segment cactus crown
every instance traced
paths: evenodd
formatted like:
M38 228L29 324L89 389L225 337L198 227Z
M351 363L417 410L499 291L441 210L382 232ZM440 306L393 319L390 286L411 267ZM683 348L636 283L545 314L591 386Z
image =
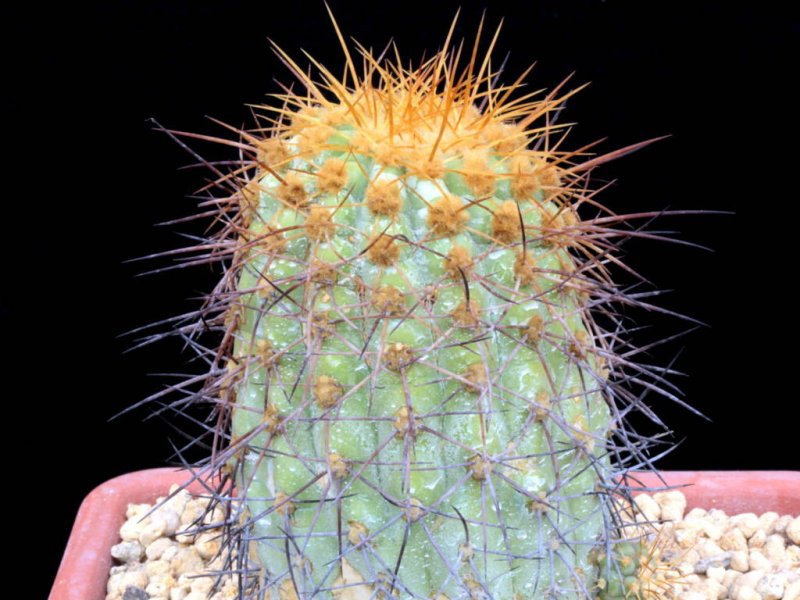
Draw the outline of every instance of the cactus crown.
M633 234L622 227L628 218L615 215L598 203L588 177L595 166L644 144L585 160L586 150L562 151L563 128L555 119L574 91L543 94L517 92L527 72L511 85L501 85L488 53L479 56L479 34L471 51L451 50L452 27L442 50L414 69L359 48L363 67L359 70L337 28L348 62L341 78L310 58L319 75L315 80L280 49L275 50L305 88L277 95L280 106L260 106L259 128L234 131L238 141L182 134L238 148L243 160L228 174L214 168L222 195L211 200L220 229L196 247L203 259L225 263L225 276L200 310L174 328L212 368L189 399L213 404L214 414L199 441L213 446L213 456L197 473L221 472L217 498L227 506L231 570L241 574L243 594L276 598L345 597L498 598L623 596L643 587L635 581L636 559L620 521L620 498L627 496L626 470L649 465L647 450L657 439L628 432L625 421L649 390L664 394L661 369L634 364L617 306L644 304L617 287L611 277L617 243ZM220 345L207 348L200 340L208 328L223 336ZM239 500L229 499L235 484ZM183 411L185 397L173 405Z

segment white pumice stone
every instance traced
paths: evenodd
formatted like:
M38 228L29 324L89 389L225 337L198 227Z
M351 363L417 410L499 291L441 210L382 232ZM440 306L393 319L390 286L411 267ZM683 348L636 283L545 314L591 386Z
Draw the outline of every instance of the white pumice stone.
M645 521L658 522L661 517L661 507L649 494L643 493L635 497L635 503L641 512L640 519L643 515Z
M733 600L763 600L761 595L757 592L751 587L747 586L743 586L739 588L734 596L732 596Z
M743 513L732 517L731 518L731 523L740 530L748 540L759 528L759 517L754 513Z
M730 568L738 572L744 573L750 570L749 561L749 553L745 550L736 550L731 552Z
M759 515L759 529L763 530L767 534L771 533L771 530L774 524L780 517L778 513L773 511L769 511Z
M111 547L111 556L122 563L138 563L143 555L143 546L137 541L124 541Z
M784 593L783 600L800 600L800 579L791 583L785 588Z
M767 571L771 569L771 563L767 557L758 549L751 549L749 555L749 563L751 569Z
M779 573L774 574L768 574L761 578L757 584L756 591L761 595L763 600L780 600L784 594L786 582L785 576Z
M653 495L653 499L661 506L661 518L666 521L680 521L683 517L687 503L684 494L678 491L669 491L665 492L659 492Z
M167 537L162 537L155 540L145 548L145 554L148 560L158 560L164 555L168 548L175 543Z
M800 546L800 516L796 516L791 522L787 524L785 531L786 535L791 542L796 545Z
M165 524L164 520L155 515L150 515L143 520L140 525L138 540L145 547L157 539L165 534Z

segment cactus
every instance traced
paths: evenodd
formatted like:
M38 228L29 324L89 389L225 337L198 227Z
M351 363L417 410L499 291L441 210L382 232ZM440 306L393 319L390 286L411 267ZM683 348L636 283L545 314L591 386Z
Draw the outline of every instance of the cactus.
M222 479L214 494L225 507L229 570L240 575L243 598L335 598L619 598L645 594L638 576L641 550L620 522L628 468L649 466L648 449L656 439L631 432L626 421L648 391L666 394L661 369L633 364L619 307L644 303L613 283L617 243L635 232L623 227L628 219L600 206L588 177L594 167L644 144L586 160L587 149L564 151L557 115L574 91L527 95L499 82L487 53L450 51L452 28L442 51L413 69L361 50L361 70L342 40L348 67L341 79L313 60L319 76L311 77L277 46L276 51L302 83L303 92L285 91L280 106L262 106L257 129L228 128L238 139L217 139L238 149L241 159L229 174L212 165L222 195L211 200L220 230L196 249L226 266L224 277L198 314L182 319L176 329L211 366L208 376L191 380L205 385L176 403L210 402L216 410L207 428L214 454L197 475L219 470ZM218 348L207 348L197 340L208 328L222 335Z

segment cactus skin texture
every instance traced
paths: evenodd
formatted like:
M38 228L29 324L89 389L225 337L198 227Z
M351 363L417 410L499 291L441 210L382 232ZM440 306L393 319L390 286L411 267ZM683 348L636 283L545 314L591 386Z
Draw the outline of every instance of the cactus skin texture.
M230 265L202 310L203 326L223 333L221 347L200 351L213 366L198 397L215 405L214 456L204 470L221 469L224 489L237 488L237 498L218 492L229 513L227 545L235 549L229 567L241 574L242 597L282 599L457 598L621 598L648 595L638 578L639 544L627 541L620 517L627 465L647 466L645 449L653 440L627 431L624 414L641 406L641 387L660 392L660 371L631 364L616 305L643 303L626 295L610 280L616 243L630 234L617 226L625 222L598 204L588 179L592 168L633 148L591 159L560 149L563 130L554 120L572 91L527 96L501 84L476 45L460 69L448 40L445 49L413 70L363 53L362 71L345 48L348 70L338 79L319 64L316 80L278 49L305 89L280 95L282 107L264 106L259 129L234 131L242 160L235 172L216 174L227 195L213 200L224 227L200 248ZM187 324L179 332L192 340L201 327Z

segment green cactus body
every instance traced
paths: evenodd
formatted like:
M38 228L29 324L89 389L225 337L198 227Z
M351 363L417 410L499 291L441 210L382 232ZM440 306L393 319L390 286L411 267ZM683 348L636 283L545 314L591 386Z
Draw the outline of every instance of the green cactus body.
M309 97L289 95L279 124L266 139L247 134L254 163L238 194L234 271L237 275L226 319L234 350L219 388L232 411L231 453L240 497L244 498L243 526L261 567L260 589L280 598L378 597L527 599L585 597L597 594L598 551L611 543L613 507L604 491L612 476L606 442L612 431L602 339L588 312L605 275L588 227L579 220L576 207L589 197L566 154L531 147L552 134L545 117L562 104L554 99L503 104L504 89L483 90L488 74L454 80L441 55L418 71L393 73L374 64L382 83L309 85ZM490 109L477 108L484 97Z
M211 464L237 493L220 484L217 500L227 505L227 570L241 574L242 597L274 600L404 598L511 600L647 596L641 576L641 548L621 527L626 460L641 465L651 439L627 433L624 418L640 401L637 393L620 384L634 371L641 386L658 391L659 378L616 353L622 332L614 304L633 303L612 282L608 265L619 264L613 253L619 218L599 206L587 178L591 169L613 155L580 162L580 154L559 150L562 131L553 121L568 95L515 96L513 87L498 86L488 60L477 57L478 42L463 70L446 48L414 70L364 54L365 71L359 76L348 51L348 75L338 80L320 65L317 83L278 49L307 90L282 94L283 107L263 107L265 128L238 132L242 162L216 182L234 193L216 200L220 233L198 248L232 261L223 280L200 312L202 328L224 332L221 346L212 350L193 343L212 368L197 399L215 402ZM199 324L177 329L190 339L199 336ZM594 321L600 313L609 332Z

